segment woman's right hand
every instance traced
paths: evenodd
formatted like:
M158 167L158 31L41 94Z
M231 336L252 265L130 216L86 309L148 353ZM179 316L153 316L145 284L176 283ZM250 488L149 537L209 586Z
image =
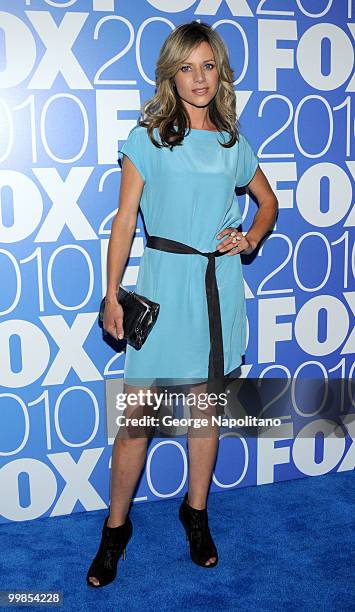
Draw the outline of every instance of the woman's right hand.
M123 309L121 305L116 298L108 298L106 295L105 302L105 307L103 317L103 329L113 337L117 340L124 337L123 321L124 315Z

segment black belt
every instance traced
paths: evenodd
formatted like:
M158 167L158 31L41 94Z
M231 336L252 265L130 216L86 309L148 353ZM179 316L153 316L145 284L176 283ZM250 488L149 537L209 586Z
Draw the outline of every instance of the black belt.
M202 252L186 244L173 240L161 237L153 236L149 236L147 240L146 246L150 248L174 253L187 254L198 254L208 258L208 263L205 276L205 282L208 311L210 339L210 348L208 372L208 378L210 382L214 381L217 385L224 379L224 359L222 329L219 295L215 271L215 258L225 254L217 250L213 252ZM210 389L214 388L211 383Z

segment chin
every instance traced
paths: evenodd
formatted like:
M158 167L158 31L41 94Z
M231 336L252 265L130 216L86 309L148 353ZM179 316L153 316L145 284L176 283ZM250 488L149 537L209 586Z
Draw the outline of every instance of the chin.
M214 96L209 94L211 93L209 91L206 95L202 96L198 96L192 95L194 96L190 97L191 93L186 99L189 103L197 107L202 107L200 108L207 106L212 100Z
M194 102L191 102L190 105L195 107L198 108L204 108L208 106L209 106L209 102L205 102L205 103L198 104Z

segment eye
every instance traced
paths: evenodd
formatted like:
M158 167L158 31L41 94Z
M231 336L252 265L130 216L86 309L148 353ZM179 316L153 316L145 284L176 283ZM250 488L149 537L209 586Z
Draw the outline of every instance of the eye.
M208 67L208 70L214 70L212 69L216 66L215 65L211 63L208 63L204 65ZM181 68L182 73L183 72L185 72L191 67L187 65L183 65Z

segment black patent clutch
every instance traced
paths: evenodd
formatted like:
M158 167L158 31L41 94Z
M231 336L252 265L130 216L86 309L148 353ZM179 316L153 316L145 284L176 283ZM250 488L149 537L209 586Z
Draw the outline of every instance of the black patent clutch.
M138 350L142 347L148 335L152 329L157 319L159 313L160 305L145 297L132 291L127 291L120 284L117 294L117 299L123 309L124 316L123 321L124 337L131 346ZM99 318L99 322L103 324L103 317L105 306L105 296L100 303Z

